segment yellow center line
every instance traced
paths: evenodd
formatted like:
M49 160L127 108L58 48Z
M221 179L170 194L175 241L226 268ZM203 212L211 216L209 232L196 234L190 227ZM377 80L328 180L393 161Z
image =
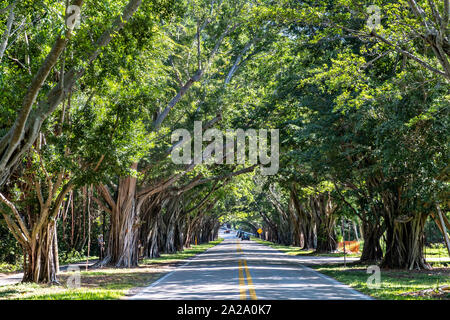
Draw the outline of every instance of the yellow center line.
M240 300L246 300L247 298L247 292L246 288L248 287L249 292L250 294L250 298L253 300L257 300L257 298L254 287L250 272L248 268L247 261L244 259L238 261L239 281ZM243 251L241 247L240 246L240 242L237 242L237 250L238 254L239 252L243 253ZM246 286L245 281L245 279L243 269L245 269L245 272L248 286Z
M247 265L247 261L245 259L244 262L244 266L247 278L248 285L249 289L250 296L252 300L257 300L257 298L253 283L249 270Z
M242 265L241 260L238 261L239 267L239 284L240 298L241 300L245 300L247 299L247 295L245 287L244 274L242 269Z
M240 244L238 241L237 246L237 252L242 252L242 250L240 246Z

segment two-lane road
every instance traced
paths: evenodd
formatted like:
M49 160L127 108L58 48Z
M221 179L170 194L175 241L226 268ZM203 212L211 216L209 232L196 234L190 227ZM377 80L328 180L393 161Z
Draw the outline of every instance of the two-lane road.
M290 299L368 299L368 297L350 288L303 265L296 259L271 248L251 241L242 241L233 234L220 234L225 239L222 243L210 249L164 276L135 296L129 299L189 300L202 299L235 299L246 300L269 299L273 300Z

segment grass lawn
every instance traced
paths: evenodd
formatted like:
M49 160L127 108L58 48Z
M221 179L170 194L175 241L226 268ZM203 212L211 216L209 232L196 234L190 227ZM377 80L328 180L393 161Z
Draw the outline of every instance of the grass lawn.
M65 272L58 275L58 280L61 284L55 285L21 284L2 286L0 288L0 299L54 300L101 300L120 299L126 295L134 292L137 288L147 286L162 276L177 264L202 252L220 243L224 239L220 239L206 244L195 245L181 252L173 254L164 254L159 258L143 260L137 268L124 269L106 268L89 270L80 272L81 280L81 288L71 289L67 286L67 281L74 273Z
M60 265L73 264L81 263L85 263L87 259L87 256L84 256L80 257L70 257L66 259L60 259ZM89 263L92 263L92 261L97 260L98 260L98 256L90 256L89 259Z
M413 270L381 270L381 281L379 289L368 288L367 281L370 275L367 272L368 265L364 265L355 263L348 263L344 269L343 264L334 264L312 265L310 267L343 283L363 293L378 299L410 300L450 299L450 290L442 292L438 295L405 295L405 293L414 292L445 286L450 286L450 262L430 262L434 270L423 270L419 271ZM303 250L298 247L280 245L267 241L256 238L251 239L257 242L269 246L290 255L295 255L338 256L343 256L343 253L337 253L315 254L311 251ZM449 257L446 248L432 248L426 247L426 257ZM361 256L358 254L349 254L346 256L355 257Z
M13 264L5 263L0 262L0 274L6 274L18 272L22 272L23 270L23 264L21 259L17 264ZM74 264L86 262L87 258L87 256L76 256L72 257L69 257L65 259L63 258L65 257L60 257L60 261L59 259L60 266L68 264ZM89 259L90 263L94 260L98 260L98 256L90 256Z
M426 257L441 258L449 258L449 255L446 247L442 246L438 248L434 247L433 248L427 247L424 248L424 253L426 259Z
M416 295L402 295L409 292L413 292L445 286L450 286L450 264L444 265L442 264L433 266L433 270L382 270L380 274L380 287L376 289L368 287L367 282L368 278L371 274L367 273L367 265L357 265L347 264L345 269L342 263L338 265L319 265L311 266L312 268L341 282L363 293L371 296L377 299L402 300L411 300L450 299L450 290L438 296L424 295L425 296Z
M6 274L18 272L22 271L22 264L11 264L3 262L0 262L0 274Z

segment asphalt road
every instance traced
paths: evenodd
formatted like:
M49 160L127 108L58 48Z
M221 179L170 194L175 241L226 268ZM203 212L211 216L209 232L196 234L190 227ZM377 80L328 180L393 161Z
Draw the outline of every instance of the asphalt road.
M210 249L164 276L129 299L173 300L222 299L255 300L264 300L311 299L318 300L335 299L368 299L370 298L334 280L303 265L302 260L287 255L269 247L250 241L242 241L233 234L220 234L225 240L220 244Z

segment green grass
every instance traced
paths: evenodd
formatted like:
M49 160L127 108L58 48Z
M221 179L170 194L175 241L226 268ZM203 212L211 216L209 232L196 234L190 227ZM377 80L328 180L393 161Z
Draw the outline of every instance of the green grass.
M0 262L0 273L11 273L18 272L22 271L23 267L21 263L13 264L6 263L2 262Z
M106 288L100 287L97 289L87 289L83 287L79 289L69 289L58 286L50 286L34 284L18 284L12 286L0 287L0 299L27 300L105 300L118 299L124 296L127 290L109 290Z
M425 257L442 258L449 258L449 255L446 247L444 246L438 246L440 247L433 246L432 248L428 247L425 247L424 249L424 253Z
M0 262L0 273L9 273L22 272L23 270L23 264L21 260L19 262L15 264L11 264L2 262ZM63 255L59 260L60 265L72 264L76 264L86 262L87 258L87 256L70 256L66 258L65 259ZM96 256L89 256L89 261L97 260L99 258Z
M60 259L59 263L61 264L59 265L72 264L84 263L87 261L88 257L86 256L76 256L72 257L69 257L65 259ZM97 256L90 256L89 259L89 263L90 263L94 260L98 260L99 257Z
M75 274L66 272L59 274L58 276L59 285L20 284L4 286L0 287L0 299L49 300L104 300L119 299L129 294L131 289L147 286L158 279L168 271L167 266L172 266L205 251L210 248L220 243L224 239L220 239L206 244L197 245L175 254L163 254L160 258L143 260L138 268L124 268L120 269L112 268L104 268L85 271L80 271L81 279L81 287L76 289L68 288L66 284L69 277Z
M312 268L341 282L348 285L357 290L363 293L371 296L377 299L402 300L424 300L437 299L430 296L404 296L403 293L435 288L439 286L450 285L450 267L428 271L426 270L418 271L390 270L381 270L380 288L369 288L367 284L368 277L372 274L367 273L367 265L348 265L345 269L342 264L338 265L318 265L312 266ZM450 299L450 291L447 295L439 298Z
M93 290L89 291L79 290L68 290L62 293L55 293L43 295L33 296L26 300L115 300L119 299L123 296L122 292L115 290Z

